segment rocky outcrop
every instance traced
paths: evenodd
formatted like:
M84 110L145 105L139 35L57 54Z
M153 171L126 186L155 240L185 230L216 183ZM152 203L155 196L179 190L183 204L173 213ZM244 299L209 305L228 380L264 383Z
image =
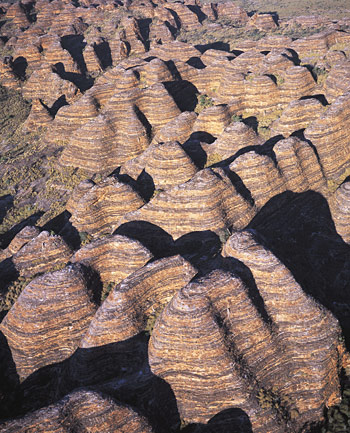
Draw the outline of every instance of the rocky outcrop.
M330 202L330 207L333 219L336 229L338 233L343 239L346 243L350 243L349 217L350 211L350 182L344 182L335 192Z
M58 402L47 407L38 410L22 418L8 422L0 427L2 433L24 433L30 430L40 433L68 433L74 424L76 433L80 433L88 431L92 433L108 433L114 431L127 431L131 433L150 433L153 431L146 419L141 416L128 406L122 405L99 392L88 390L78 390L68 395Z
M97 312L89 328L80 345L84 348L94 347L125 340L134 336L145 330L151 331L157 317L163 309L170 301L177 291L189 283L192 277L196 274L196 270L185 260L179 256L173 256L150 263L133 273L114 288Z
M267 14L256 13L248 20L248 25L257 28L258 30L267 31L275 29L279 26L278 25L274 19L273 15Z
M216 137L220 135L223 131L229 124L231 120L230 112L227 105L216 105L206 108L200 112L193 126L193 132L204 131Z
M311 141L316 148L325 175L327 179L332 179L336 181L343 180L349 165L349 139L350 133L349 129L344 128L350 113L350 93L348 92L341 96L332 104L328 108L318 119L311 123L305 131L305 137ZM332 143L337 143L337 151L335 154Z
M32 226L26 226L15 236L8 246L4 251L6 255L11 256L19 251L22 247L35 238L40 234L40 230L36 227Z
M245 147L257 145L261 144L261 140L253 129L242 122L238 121L232 123L224 129L222 133L212 145L210 145L209 155L217 155L221 158L224 159L234 155L241 149Z
M159 142L157 143L166 142L177 141L182 144L189 138L192 132L193 125L197 117L195 112L185 111L162 127L154 137L153 142Z
M95 236L113 233L119 219L126 213L137 209L144 205L144 201L139 195L131 186L122 183L113 178L108 178L96 185L90 184L90 188L86 188L83 194L78 198L78 193L74 194L77 200L74 204L71 200L70 211L72 214L70 221L79 232L86 232Z
M139 242L126 237L118 235L108 236L92 242L84 246L74 254L71 260L73 263L78 262L91 267L98 272L101 278L102 282L111 282L118 283L132 273L146 264L152 257L151 252Z
M199 172L189 181L181 185L172 188L164 192L160 192L147 204L137 211L127 214L120 220L120 224L130 221L137 220L147 221L160 227L173 236L174 240L190 232L210 230L217 233L231 226L243 228L252 219L253 211L249 203L237 193L231 181L221 169L206 169Z
M290 135L294 132L306 128L311 122L315 120L324 112L325 108L319 100L315 98L308 98L310 99L296 100L291 102L283 111L279 119L276 120L271 126L272 134L277 135L281 134L286 137Z
M275 326L275 332L279 335L278 342L284 349L275 353L275 358L281 363L279 367L283 376L289 368L288 380L285 376L283 380L279 385L278 374L272 375L270 380L275 389L277 394L284 394L290 402L289 410L295 407L295 426L301 426L306 419L310 420L319 418L325 405L329 406L339 400L339 367L343 362L347 362L344 350L338 339L340 329L337 321L331 313L305 294L288 270L273 254L258 243L249 232L234 234L227 242L223 251L224 255L234 257L242 261L251 271L264 304L266 313ZM339 359L339 365L334 363L334 359ZM263 375L269 374L265 368Z
M326 78L323 88L328 101L332 103L340 96L344 93L350 90L349 80L350 78L350 61L341 61L333 66L330 71Z
M96 307L92 299L91 286L91 277L80 266L74 265L66 267L62 270L46 274L36 278L26 286L15 303L2 322L0 328L7 340L19 377L23 380L35 371L43 367L66 359L75 351L95 312Z
M315 88L316 84L310 72L306 67L298 66L292 66L285 71L282 77L284 82L280 86L280 99L279 103L283 104L287 104L294 100L299 99L304 96L308 96L312 94Z
M28 277L32 277L37 274L51 271L66 264L72 255L72 251L63 239L57 235L51 235L48 231L44 231L24 245L19 251L14 254L13 259L16 268L22 276Z

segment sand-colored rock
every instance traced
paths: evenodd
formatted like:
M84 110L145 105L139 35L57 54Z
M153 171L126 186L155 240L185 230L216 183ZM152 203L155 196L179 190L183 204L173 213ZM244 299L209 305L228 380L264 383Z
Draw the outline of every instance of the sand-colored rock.
M237 24L243 25L247 23L248 21L248 15L246 11L242 8L238 6L231 2L222 2L218 3L217 8L217 14L219 18L224 17L228 18Z
M28 116L23 125L24 128L29 131L33 130L35 128L47 127L53 122L53 118L49 111L47 107L44 106L40 99L36 99L32 101L31 110Z
M325 95L329 103L333 103L336 99L344 93L350 90L349 80L350 78L350 61L342 61L333 66L327 76L323 87Z
M294 132L306 128L311 122L315 120L324 112L325 108L319 100L315 98L310 98L308 99L292 101L283 111L279 119L278 119L271 125L272 135L278 135L280 134L286 137L290 135Z
M280 98L279 102L282 104L287 104L294 100L299 99L304 96L311 96L315 88L316 84L310 72L306 67L298 66L292 66L285 71L282 77L284 81L280 86Z
M338 233L343 239L346 243L350 242L349 218L350 212L350 182L344 182L335 192L330 202L330 207L333 219L336 229Z
M71 260L73 263L78 262L91 267L98 272L103 282L113 282L118 283L132 273L146 264L152 257L151 252L139 242L126 237L118 235L107 236L86 245L75 253Z
M113 233L119 219L126 213L137 209L144 205L144 201L139 195L131 186L124 184L113 178L106 178L106 179L88 189L74 204L71 201L70 209L72 216L70 220L74 227L81 232L86 232L95 236ZM78 193L74 195L77 198Z
M287 368L291 372L279 383L277 376L272 381L278 393L285 394L291 401L291 407L295 407L297 411L294 422L296 426L301 426L305 420L316 420L322 417L324 406L329 406L339 401L339 367L335 360L339 358L339 366L344 360L344 349L339 342L339 324L333 315L313 299L305 294L288 269L269 251L257 242L249 231L232 235L227 242L223 251L224 256L232 256L243 262L251 271L270 320L275 324L275 331L279 336L278 340L284 349L277 352L277 359L281 364L281 369L285 374Z
M28 277L32 277L39 273L49 272L53 270L57 267L66 264L72 255L71 249L61 237L57 235L51 235L48 231L44 231L27 243L14 254L13 259L16 268L22 276Z
M246 78L245 87L245 92L246 90L244 105L246 113L257 115L258 114L264 114L268 112L276 109L280 101L279 96L279 90L276 84L272 78L267 75L263 75L250 78L249 74Z
M231 118L229 110L227 105L215 105L211 107L206 108L200 112L193 126L193 132L203 131L208 133L216 137L220 135L223 131L231 122Z
M217 233L231 226L244 228L255 213L249 203L238 194L232 183L221 169L206 169L199 172L189 181L181 185L172 188L164 192L160 192L152 198L150 202L137 211L127 214L120 220L120 224L130 221L139 220L147 221L160 227L173 236L174 240L190 232L210 230Z
M195 112L186 111L182 113L178 116L169 122L160 129L153 139L153 142L161 143L162 142L177 141L182 144L189 138L192 132L194 123L197 117Z
M341 177L346 175L346 171L349 166L349 156L350 132L348 128L344 127L350 114L350 93L348 92L338 98L327 109L322 115L308 126L305 131L305 137L311 141L316 148L321 163L326 177L328 179L338 180ZM335 153L333 147L336 142L337 150Z
M73 265L56 272L48 273L38 277L26 286L13 306L0 325L0 329L6 337L14 360L19 377L23 380L35 371L45 366L67 359L76 349L96 310L90 291L90 277L79 265Z
M68 433L74 424L76 433L84 432L95 433L106 433L127 431L131 433L149 433L153 432L146 419L137 413L130 407L122 405L99 392L82 389L71 393L58 402L47 407L40 409L21 418L6 423L0 427L1 433L25 433L31 431L39 433Z
M267 14L260 13L256 13L249 19L248 24L248 26L255 27L260 30L265 31L276 29L278 25L275 21L272 15L265 13Z
M185 260L179 256L174 256L155 261L134 272L115 287L99 309L80 345L83 348L94 347L128 339L151 327L156 318L176 293L180 289L186 285L196 273L195 269Z

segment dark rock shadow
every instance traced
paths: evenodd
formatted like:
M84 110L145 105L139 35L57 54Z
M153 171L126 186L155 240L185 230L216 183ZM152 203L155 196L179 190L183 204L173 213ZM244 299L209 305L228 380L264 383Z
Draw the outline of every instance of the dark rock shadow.
M176 254L174 251L174 241L171 235L161 228L149 222L140 220L137 220L128 222L118 227L113 234L123 235L140 242L151 251L155 258L167 257Z
M0 264L0 298L5 295L6 292L9 285L16 280L19 276L19 274L15 266L11 257L4 259Z
M93 86L94 82L94 79L90 77L87 77L83 74L75 73L71 72L67 72L66 73L64 64L61 62L59 62L52 67L52 71L57 74L61 79L69 81L76 85L78 89L82 92L84 92Z
M111 50L108 42L107 41L103 41L97 45L96 42L93 46L95 52L98 58L100 64L103 70L104 70L109 67L112 66L112 59Z
M34 213L19 223L18 223L5 233L0 235L0 247L4 249L5 248L6 248L18 232L22 230L25 226L31 225L35 225L36 221L45 213L42 211L37 211L39 212Z
M191 66L197 69L204 69L206 66L199 57L191 57L186 63Z
M326 106L330 105L327 100L324 94L315 94L317 95L304 96L299 99L301 100L316 99L320 102L321 102L323 106Z
M294 50L290 48L287 48L287 51L291 54L289 55L285 54L281 54L290 60L297 66L299 66L301 62L299 58L299 57L298 53Z
M22 56L18 56L12 63L11 61L11 66L12 70L17 77L21 80L24 81L26 77L26 72L28 65L27 59Z
M207 161L207 154L203 148L199 139L189 139L181 146L184 150L192 160L199 169L203 169Z
M197 93L198 95L198 90L191 82L184 80L179 81L163 82L165 87L174 100L178 107L182 112L189 111L194 111L195 108L198 102Z
M216 42L209 43L203 44L199 44L195 45L195 48L199 50L201 53L205 53L207 50L212 49L223 51L223 55L227 55L231 54L230 49L230 44L222 41L218 41ZM231 57L234 58L234 56Z
M188 9L192 12L197 16L199 22L202 23L207 17L202 11L198 5L187 5Z
M258 240L270 250L283 262L306 293L311 296L331 311L338 319L343 331L348 349L350 345L350 248L337 233L326 199L320 193L309 191L299 194L288 191L273 197L259 212L247 227L253 230Z
M192 133L189 139L190 140L197 140L208 144L212 144L216 139L216 137L205 131L196 131Z
M249 418L247 414L242 409L238 408L230 408L222 411L217 414L210 419L207 424L190 424L180 431L183 433L253 433L252 426Z
M83 35L76 35L72 34L70 35L66 35L61 37L61 44L62 48L68 51L71 56L77 64L81 73L86 75L87 69L86 64L83 55L83 50L87 44L85 40Z
M0 225L6 215L7 211L13 206L13 196L9 194L8 194L0 197Z

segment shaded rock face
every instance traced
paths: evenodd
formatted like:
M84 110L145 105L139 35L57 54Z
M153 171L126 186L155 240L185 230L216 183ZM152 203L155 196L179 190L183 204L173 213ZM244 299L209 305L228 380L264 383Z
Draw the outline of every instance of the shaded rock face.
M0 108L0 246L0 432L116 432L193 433L307 433L331 430L330 423L340 422L335 431L347 431L350 360L346 348L350 348L349 173L349 95L350 21L311 17L280 20L276 14L248 12L230 2L202 4L196 0L186 1L39 0L0 5L0 87L3 103ZM341 401L342 417L335 416L333 407L328 421L322 421L329 408Z
M80 266L68 266L62 270L46 274L35 279L27 285L11 310L1 324L1 331L7 339L16 367L17 372L22 381L35 371L46 365L61 361L69 357L76 349L77 345L96 309L89 284L89 277Z

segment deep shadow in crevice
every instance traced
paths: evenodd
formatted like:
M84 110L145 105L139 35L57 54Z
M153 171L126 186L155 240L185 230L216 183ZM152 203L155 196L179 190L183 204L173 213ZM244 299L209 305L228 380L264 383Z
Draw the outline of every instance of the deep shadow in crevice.
M78 89L82 92L84 92L93 86L94 82L94 79L90 77L86 77L84 74L80 74L71 72L66 72L65 69L64 65L61 61L52 67L52 71L58 75L58 76L64 80L70 81L71 82L76 85Z
M36 221L45 213L43 211L39 211L34 213L19 223L18 223L5 233L0 235L0 247L4 249L5 248L6 248L18 232L22 230L25 226L31 225L35 225Z
M321 194L311 191L297 194L290 191L287 191L272 198L259 212L247 227L254 230L258 241L267 247L277 257L283 262L306 293L310 295L327 308L332 311L339 321L343 331L348 349L350 345L350 246L337 234L327 201Z
M299 57L298 53L295 50L288 48L285 50L287 51L291 54L289 55L285 54L281 54L290 60L295 64L293 65L299 66L301 62L299 58Z
M301 97L300 100L316 99L317 100L322 103L323 106L327 106L330 105L327 100L324 94L318 94L314 95L309 95Z
M133 108L137 117L145 128L148 139L151 140L152 138L152 126L149 122L147 118L143 112L141 111L137 105L134 105Z
M184 150L192 160L199 169L203 169L207 161L207 154L203 148L201 143L200 140L196 139L189 139L184 143L183 143L182 147Z
M66 35L61 37L61 45L63 49L67 50L78 66L81 73L85 76L87 69L83 54L84 49L87 44L84 38L84 35L76 35L72 34L70 35Z
M99 43L94 43L93 47L100 64L103 70L104 70L109 67L112 66L112 59L111 50L108 42L107 41L103 41Z
M185 80L173 81L163 82L165 87L171 96L174 100L178 107L182 112L189 111L194 111L195 108L198 102L198 98L197 97L198 93L198 89L190 82Z
M4 218L6 215L8 210L13 206L13 202L14 200L12 195L11 194L7 194L0 197L0 224L2 223Z
M198 5L187 5L187 8L197 16L199 23L202 23L207 17L202 11Z
M143 18L141 19L137 19L137 21L140 31L142 39L143 44L144 43L147 52L149 50L150 46L149 36L150 32L150 26L152 22L152 19L150 18Z
M203 44L201 44L195 45L195 48L199 50L201 53L205 53L206 51L210 49L219 50L223 52L223 56L227 55L229 58L230 54L232 58L236 57L230 52L230 44L222 41L216 41L218 42L214 42Z
M28 65L27 59L22 56L18 56L12 63L11 61L11 66L12 70L17 77L21 80L24 81L26 77L26 72Z
M191 66L197 69L205 69L206 67L206 66L199 57L191 57L186 63Z
M119 180L120 182L126 184L130 186L147 202L150 200L153 195L155 190L155 186L152 177L143 169L137 179L135 180L127 174L121 174L120 172L121 168L119 167L109 175L112 176Z
M10 284L18 279L19 275L19 273L16 268L13 262L12 257L10 257L0 262L0 298L6 295L7 289Z
M196 131L192 133L189 139L190 140L197 140L208 144L212 144L216 139L216 137L205 131Z

